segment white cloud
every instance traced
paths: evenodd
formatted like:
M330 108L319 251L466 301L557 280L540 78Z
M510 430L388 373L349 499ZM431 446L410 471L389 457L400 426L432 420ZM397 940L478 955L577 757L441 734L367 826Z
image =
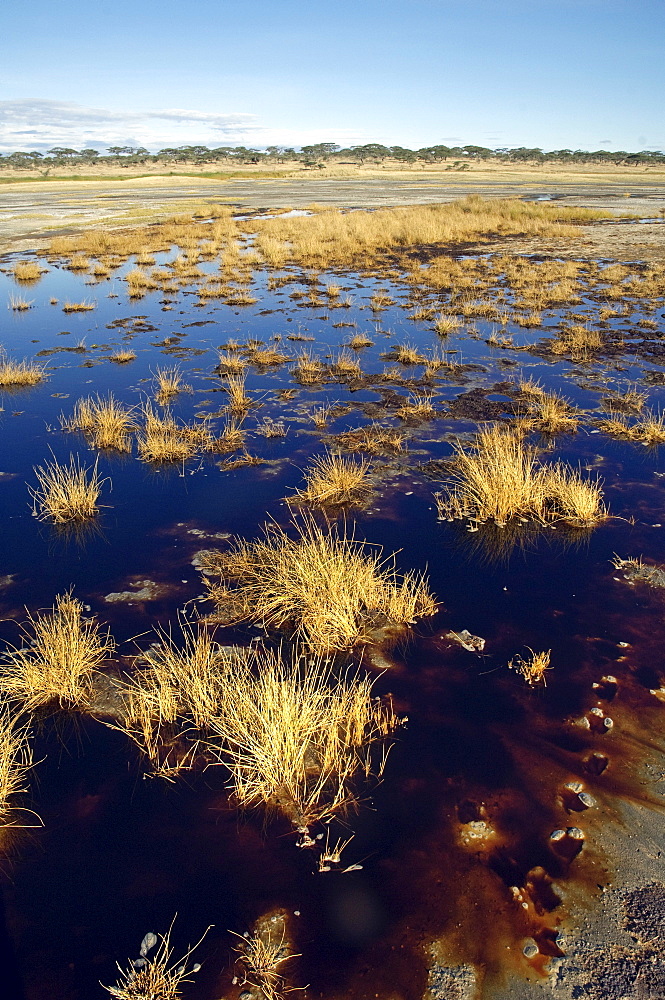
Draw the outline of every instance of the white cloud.
M300 130L271 128L259 124L255 115L247 113L216 113L174 108L139 111L116 111L45 99L20 99L0 102L0 151L29 150L44 151L54 146L103 148L115 145L144 146L152 150L170 146L202 144L213 147L221 145L245 145L261 147L272 144L294 146L322 141L337 141L344 144L364 141L363 136L350 130L337 128Z

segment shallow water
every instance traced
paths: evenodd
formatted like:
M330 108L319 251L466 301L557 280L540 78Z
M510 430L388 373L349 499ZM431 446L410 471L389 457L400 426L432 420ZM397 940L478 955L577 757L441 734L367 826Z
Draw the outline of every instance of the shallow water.
M621 798L650 801L638 777L645 753L660 740L663 706L649 691L660 686L658 645L662 640L662 598L657 590L627 584L610 563L614 553L665 562L664 468L660 450L607 439L586 416L579 434L550 441L551 456L600 474L613 518L589 534L550 529L520 534L525 543L502 547L506 535L437 521L433 492L442 485L425 464L450 457L454 436L472 434L479 420L515 413L508 382L528 374L588 411L602 410L605 391L664 369L627 344L623 353L585 365L528 352L559 319L546 315L544 329L513 329L515 350L487 346L492 325L479 321L442 341L427 323L408 319L406 284L353 274L319 276L319 287L335 280L354 301L348 308L313 308L289 297L303 282L270 291L260 271L251 286L258 303L238 310L214 301L200 308L191 290L128 301L121 276L135 265L130 261L109 280L95 285L55 264L36 286L18 288L34 305L4 316L2 338L10 357L44 360L49 378L31 390L2 393L0 480L4 515L0 639L16 643L24 606L34 613L69 588L111 627L121 655L129 655L204 591L191 559L199 549L223 544L227 533L254 538L267 518L288 522L287 498L302 482L302 470L330 436L379 418L399 426L386 393L406 394L408 387L368 381L300 387L287 367L247 371L247 388L256 405L244 424L251 431L265 416L286 421L286 438L248 437L248 450L267 464L224 470L217 455L157 469L130 456L99 455L105 485L98 532L73 539L34 518L26 484L36 485L33 466L74 453L95 460L83 437L59 429L80 396L110 391L131 406L150 396L155 369L179 363L193 392L179 395L172 411L181 418L221 410L227 399L214 369L221 344L282 338L277 346L293 354L310 347L324 360L356 333L366 333L375 345L357 352L365 374L381 373L392 344L408 342L425 353L442 348L465 367L436 380L433 403L455 405L432 422L409 425L409 452L374 460L379 486L367 509L356 513L356 535L397 554L398 568L425 570L442 607L436 617L420 623L376 685L410 721L397 735L382 781L348 824L356 835L344 856L361 870L315 874L312 854L297 850L287 825L255 814L241 818L229 802L221 767L194 772L173 785L143 778L141 761L123 736L93 720L60 714L44 721L37 734L31 803L45 827L12 835L3 881L8 939L24 1000L81 1000L105 995L98 982L110 983L148 931L165 932L176 913L176 953L214 924L195 958L205 964L185 994L198 1000L237 996L230 930L242 933L272 908L285 908L298 958L292 963L293 985L311 984L307 996L420 1000L427 988L430 943L440 941L449 961L472 963L490 995L510 969L538 979L549 959L563 955L555 936L574 906L593 905L613 868L593 838ZM547 688L531 691L505 664L526 647L553 652ZM549 846L554 829L583 828L585 848L573 859ZM597 806L577 813L561 790L571 780L582 780ZM309 417L314 406L339 402L348 408L320 434ZM616 724L607 736L583 726L579 720L599 703ZM469 653L445 635L465 629L487 641L482 655ZM367 302L377 288L386 289L396 303L375 316ZM60 304L89 298L97 302L93 312L64 315ZM106 358L121 346L137 351L136 360L119 366ZM601 775L593 774L588 758L595 750L611 760ZM0 273L0 302L18 291L10 276ZM592 688L607 673L617 677L618 690ZM651 385L648 406L659 409L665 389ZM521 951L531 937L541 950L529 961ZM230 641L248 642L258 631L235 630ZM404 369L419 393L422 368ZM136 591L136 600L104 599ZM513 885L528 905L514 901Z

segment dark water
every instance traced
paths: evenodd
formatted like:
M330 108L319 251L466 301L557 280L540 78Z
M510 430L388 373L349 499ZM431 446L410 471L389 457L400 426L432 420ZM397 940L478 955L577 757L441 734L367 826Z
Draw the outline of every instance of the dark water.
M662 706L649 692L660 685L663 602L659 592L617 580L613 553L665 562L665 519L661 452L608 440L587 419L578 434L556 440L551 455L600 473L613 518L589 534L544 530L500 556L490 533L437 522L432 492L440 486L418 467L451 454L451 435L475 430L475 421L444 416L411 429L408 457L386 465L377 498L358 518L357 535L396 553L399 569L424 569L442 606L436 618L421 623L377 685L409 719L390 754L383 780L348 824L356 835L344 857L361 871L315 874L312 854L297 850L285 824L238 814L229 803L221 767L192 773L173 785L143 778L139 758L121 735L90 719L63 715L44 720L36 736L31 805L43 819L43 829L8 834L3 887L8 940L5 967L15 970L15 995L31 1000L82 1000L106 995L99 984L115 982L115 962L135 956L146 931L165 932L177 912L173 938L177 954L214 924L196 957L205 964L185 995L202 1000L235 995L231 931L244 932L266 911L284 908L299 958L292 963L293 985L310 984L310 996L420 1000L426 989L430 942L445 938L448 960L474 963L493 990L507 969L538 978L547 959L563 954L555 939L570 898L591 906L610 879L611 860L602 856L594 836L621 799L650 800L637 775L649 746L661 745ZM2 591L0 638L15 642L23 610L47 607L70 586L112 630L122 655L135 651L134 637L168 621L204 589L190 559L226 532L255 538L266 518L289 519L284 500L302 481L302 469L324 448L308 414L325 401L353 408L330 423L329 434L370 422L382 398L375 385L298 387L286 366L265 372L248 367L247 388L257 404L244 425L250 429L266 416L287 421L286 439L248 438L248 449L268 463L225 472L212 457L155 469L130 456L100 455L100 471L109 478L98 532L76 541L33 518L26 484L36 485L32 466L75 453L94 459L81 437L61 432L59 414L70 415L77 397L110 391L133 406L151 393L155 368L179 364L194 392L177 397L173 413L184 418L221 408L227 401L213 372L220 344L298 334L316 338L314 344L280 340L279 349L335 354L354 332L367 333L376 345L358 353L365 373L380 372L391 344L408 342L426 352L440 346L470 368L437 383L435 404L481 388L502 411L504 380L530 374L587 410L599 409L604 391L660 369L630 353L588 366L487 347L488 323L440 342L427 325L406 318L407 287L353 275L333 276L355 300L350 309L313 309L288 298L295 285L269 292L260 273L252 286L258 304L239 310L215 303L199 308L190 292L180 293L166 312L159 292L129 303L120 277L87 288L83 278L54 266L39 283L20 292L35 303L27 313L5 312L2 337L10 356L44 359L50 377L35 389L2 395L0 481L4 519L1 575L13 578ZM505 664L525 648L553 650L547 688L531 692ZM587 840L579 857L551 849L550 833L572 827L582 828ZM108 603L105 595L139 588L146 579L160 585L156 600ZM597 802L591 810L576 813L562 787L580 779ZM487 640L482 657L458 648L445 633L465 629ZM616 723L607 736L578 724L598 704ZM397 303L374 318L366 303L376 288L387 288ZM51 299L96 300L94 312L65 315ZM115 365L104 357L126 345L138 354L129 365ZM542 338L543 330L516 330L516 346L530 346ZM523 942L532 936L541 950L530 962L522 955ZM610 759L602 774L592 773L594 751ZM619 688L592 688L607 673L616 676ZM12 279L0 273L2 296L18 291ZM155 345L177 335L179 355ZM650 388L650 407L662 405L662 389ZM61 351L82 341L84 352Z

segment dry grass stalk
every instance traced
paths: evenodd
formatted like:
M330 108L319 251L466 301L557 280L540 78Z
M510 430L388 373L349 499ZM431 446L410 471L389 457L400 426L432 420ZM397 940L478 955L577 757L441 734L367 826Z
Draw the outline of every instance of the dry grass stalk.
M600 331L577 324L562 330L560 336L550 342L550 350L555 354L570 354L572 360L586 361L590 353L599 349L603 346L603 339Z
M216 438L211 438L209 445L209 450L224 453L228 453L240 449L245 444L245 432L242 427L242 424L231 418L226 424L221 434Z
M616 413L610 410L610 416L600 421L598 426L604 432L614 437L622 438L649 446L654 446L665 442L665 415L660 413L654 413L650 411L645 411L642 417L635 422L631 423L626 415L620 412Z
M181 993L180 987L182 983L191 982L190 975L200 970L200 966L197 962L188 970L188 960L207 934L209 927L199 941L177 960L173 960L173 949L170 943L170 937L173 926L173 922L166 935L146 934L141 944L139 958L131 962L126 970L117 965L120 976L115 986L102 986L115 1000L179 1000ZM157 946L157 950L151 959L150 952Z
M39 489L29 489L33 500L33 513L41 520L49 520L56 524L64 524L74 521L81 521L95 516L99 510L98 501L104 481L99 475L97 462L89 469L81 465L80 460L71 455L69 465L61 465L55 460L34 468L39 484Z
M114 651L114 644L109 632L103 632L96 618L83 618L83 604L69 594L57 596L55 605L49 613L40 614L36 619L28 615L28 625L22 629L27 643L22 648L11 647L0 657L0 690L8 697L21 701L28 712L56 702L62 707L78 707L86 704L90 693L93 674Z
M357 461L334 454L328 454L315 458L310 468L305 471L306 488L298 491L294 499L299 502L325 506L331 506L363 503L368 497L372 490L369 474L370 465L366 460Z
M399 723L390 706L379 703L372 696L372 682L366 677L350 675L338 680L325 662L302 656L286 659L267 651L256 651L253 661L239 662L224 676L225 695L219 716L212 722L212 749L231 772L235 798L242 807L262 806L283 813L303 835L313 823L349 810L357 801L354 785L360 777L370 775L373 744L384 741Z
M66 266L69 270L76 271L86 271L89 269L91 262L84 254L75 254Z
M94 446L99 449L111 449L127 453L131 448L131 434L136 425L133 410L125 408L111 393L106 399L99 396L77 400L72 417L68 420L60 419L64 429L81 431L89 435Z
M267 348L263 349L256 347L252 349L249 358L249 362L258 367L267 367L280 365L286 363L289 359L288 355L273 348Z
M523 678L528 685L532 687L541 684L546 687L546 671L550 669L550 658L551 650L544 651L536 653L528 647L530 656L524 657L518 654L509 661L508 667L517 671Z
M496 425L479 431L473 450L465 450L459 443L456 448L456 469L443 492L436 497L440 517L449 520L459 519L468 520L474 530L480 524L490 520L502 528L513 520L545 522L559 520L577 527L590 527L605 518L606 511L602 503L602 490L599 481L585 480L576 472L561 464L554 466L539 466L536 449L525 444L521 435L513 429Z
M398 344L392 346L391 350L388 354L381 356L388 360L394 360L407 367L425 363L427 359L419 353L417 349L411 345L407 344Z
M213 575L221 577L219 584L207 580L211 598L219 605L221 613L237 621L261 622L269 627L294 631L311 647L318 650L347 649L365 638L369 630L380 625L406 625L435 613L437 606L421 574L409 572L400 577L392 561L382 559L380 550L372 550L336 526L325 532L309 517L295 523L296 537L292 539L279 525L266 525L264 538L250 543L237 539L229 552L221 554ZM235 586L233 590L226 588L227 581Z
M27 793L26 776L32 765L32 754L28 738L29 730L29 721L19 716L9 704L3 703L0 707L0 828L22 825L11 820L13 813L21 810L13 804L14 797Z
M45 378L45 373L43 368L26 360L18 361L9 360L5 355L0 354L0 386L25 387L36 385Z

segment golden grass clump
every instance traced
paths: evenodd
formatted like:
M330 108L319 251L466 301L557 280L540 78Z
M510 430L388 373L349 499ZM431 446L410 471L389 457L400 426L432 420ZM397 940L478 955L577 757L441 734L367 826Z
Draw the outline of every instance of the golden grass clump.
M238 621L261 622L269 627L295 632L312 648L320 650L346 649L365 639L370 629L386 625L405 625L435 613L437 606L421 574L409 572L399 576L392 560L382 560L380 549L371 550L346 532L346 527L323 530L309 517L295 523L296 537L292 538L276 524L267 524L264 538L253 542L238 541L211 566L212 574L220 577L219 583L207 580L210 594L220 614Z
M69 465L61 465L55 460L34 468L39 484L39 489L30 488L30 493L33 499L33 513L41 520L49 520L57 525L75 521L81 521L94 517L99 511L98 501L104 481L99 475L97 462L89 469L81 465L80 460L71 455Z
M76 271L86 271L89 269L91 262L84 254L75 254L71 258L66 266L69 270Z
M12 821L12 814L21 808L14 806L13 799L26 792L26 776L32 765L32 754L28 738L29 722L18 714L9 704L3 702L0 706L0 829L10 826L21 825Z
M531 390L526 392L528 403L528 421L542 431L549 434L566 433L573 433L578 429L579 420L569 401L554 392L549 393L544 390L535 393L530 386Z
M297 502L326 506L333 506L363 503L372 491L369 475L369 464L366 460L357 461L335 454L329 454L315 458L310 468L305 471L306 488L297 492L294 498Z
M126 274L124 279L127 285L129 298L141 298L148 290L152 290L160 286L157 281L139 268L136 268Z
M217 367L217 373L223 377L230 375L243 375L247 367L248 363L247 359L235 353L226 351L219 354L219 359Z
M57 702L62 707L77 707L85 705L89 698L94 673L114 651L114 644L109 632L103 632L96 618L83 618L83 604L69 593L57 596L53 609L34 618L28 615L28 625L23 627L26 644L22 647L11 647L0 656L0 691L9 698L18 700L29 711Z
M141 657L149 668L140 675L144 678L148 675L150 686L157 690L164 707L162 717L172 722L176 715L191 718L197 727L205 728L218 712L223 697L223 675L231 655L211 635L205 627L197 627L184 619L179 620L180 641L175 641L171 631L158 631L158 641L150 646Z
M111 393L106 399L98 396L84 398L77 401L72 417L67 420L60 419L64 429L83 432L89 435L94 446L99 449L109 449L126 452L131 450L131 434L136 425L133 410L125 408Z
M546 687L546 673L550 668L550 660L551 650L543 651L537 653L528 647L529 651L529 655L523 658L519 653L509 661L508 667L517 671L527 684L532 687L541 684Z
M460 327L460 323L457 317L440 314L434 319L434 328L437 334L442 337L445 337L457 331Z
M406 435L401 429L382 425L377 422L363 427L349 430L336 435L335 440L336 445L346 450L356 452L363 452L374 455L389 453L396 453L402 451Z
M211 442L209 429L206 424L192 425L179 423L168 413L161 417L148 403L143 408L144 423L137 436L139 455L143 461L158 463L171 463L185 461L201 450L209 447Z
M89 300L84 300L80 302L74 302L66 301L62 307L62 311L66 313L82 312L93 311L97 304Z
M610 416L599 422L599 429L614 437L626 439L649 447L665 443L665 414L645 410L639 419L631 423L627 416L623 413L610 410Z
M314 356L308 350L304 350L298 355L296 363L292 370L293 376L302 384L317 384L324 380L325 376L325 369L320 359Z
M355 334L348 343L348 347L354 350L360 350L364 348L374 346L374 342L369 339L365 334Z
M554 466L541 466L538 462L536 449L527 445L515 429L494 425L479 431L473 450L466 450L458 443L455 458L456 468L443 493L436 495L440 518L448 520L467 519L473 528L488 520L503 528L512 520L547 522L558 520L577 527L590 527L605 518L606 512L602 502L602 489L598 481L583 479L579 473L561 464Z
M10 294L8 303L8 307L10 310L20 312L29 310L33 304L33 300L27 300L17 295Z
M436 411L432 403L432 397L428 395L417 394L411 393L395 411L396 415L401 419L406 420L417 420L421 421L433 419L436 415Z
M411 345L407 344L398 344L393 346L390 352L383 357L389 360L394 360L405 366L413 366L425 363L427 359L419 353L417 349Z
M117 364L125 364L135 360L137 356L135 352L131 350L120 350L108 356L108 360Z
M285 986L285 978L279 970L289 959L301 956L289 951L284 938L284 929L282 925L282 934L278 937L266 934L240 935L233 932L241 942L235 949L239 955L238 961L244 966L244 977L242 985L259 991L259 995L266 1000L285 1000L285 995L295 990Z
M146 934L140 946L140 957L130 963L127 970L118 965L119 979L115 985L102 987L116 1000L179 1000L181 995L180 984L191 982L190 975L200 970L200 966L197 962L189 969L188 964L189 958L201 943L207 932L179 959L173 960L173 949L170 942L173 923L166 935ZM150 953L157 945L157 950L151 958Z
M227 379L226 383L223 387L228 395L228 399L227 410L236 416L241 416L247 413L252 405L252 401L245 391L245 381L244 376L237 375L235 376L231 375Z
M360 379L363 373L359 362L349 350L342 350L333 361L332 365L332 369L335 374L343 378L350 379Z
M570 354L572 360L584 361L588 359L589 353L600 349L603 345L603 339L600 331L579 324L575 324L562 330L560 336L549 343L552 353L561 355Z
M156 399L160 402L167 402L180 393L191 391L191 387L185 384L183 380L183 372L176 366L168 368L158 368L154 378L156 385Z
M336 679L327 663L304 656L282 657L277 653L259 650L244 663L238 661L224 677L225 694L219 715L213 721L211 746L218 758L231 772L234 796L241 807L250 808L260 805L284 814L298 831L306 834L310 825L348 810L356 803L356 781L371 774L373 744L384 741L399 723L390 706L373 699L371 679L351 674Z
M9 360L4 354L0 353L0 386L21 387L28 387L36 385L45 378L45 373L43 368L26 360L18 361Z
M37 263L33 261L20 261L15 264L11 273L17 282L34 283L40 279L45 270Z

